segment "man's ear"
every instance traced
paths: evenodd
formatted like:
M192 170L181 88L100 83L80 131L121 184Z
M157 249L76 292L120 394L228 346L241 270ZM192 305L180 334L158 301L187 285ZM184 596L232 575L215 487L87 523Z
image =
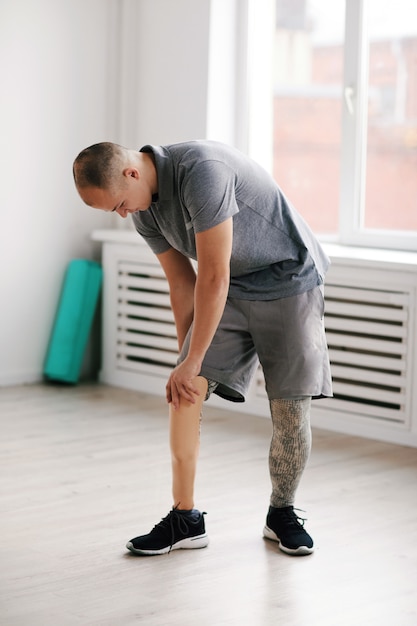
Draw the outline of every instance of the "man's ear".
M130 168L125 168L123 171L123 175L127 177L128 178L130 177L139 180L140 176L139 170L137 168L129 167Z

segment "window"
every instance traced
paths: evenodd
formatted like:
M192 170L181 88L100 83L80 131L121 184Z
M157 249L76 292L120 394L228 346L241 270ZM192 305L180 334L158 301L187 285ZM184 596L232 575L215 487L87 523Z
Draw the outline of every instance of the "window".
M397 0L393 2L371 0L275 0L273 94L273 176L317 234L341 243L417 250L417 21L412 19L415 0Z
M411 231L417 231L417 28L415 16L415 3L402 0L391 3L369 0L369 68L367 122L366 177L363 223L366 228Z

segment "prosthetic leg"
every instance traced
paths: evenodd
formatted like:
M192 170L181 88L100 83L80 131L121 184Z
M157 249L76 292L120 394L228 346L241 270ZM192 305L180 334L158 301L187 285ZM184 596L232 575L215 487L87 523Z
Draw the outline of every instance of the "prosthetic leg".
M304 397L296 399L276 399L270 400L270 405L273 430L269 456L269 465L272 488L270 505L263 533L266 538L278 542L280 549L285 552L292 555L305 555L313 552L313 541L309 534L304 530L304 519L297 516L293 507L296 491L309 457L311 448L311 436L310 417L311 397Z

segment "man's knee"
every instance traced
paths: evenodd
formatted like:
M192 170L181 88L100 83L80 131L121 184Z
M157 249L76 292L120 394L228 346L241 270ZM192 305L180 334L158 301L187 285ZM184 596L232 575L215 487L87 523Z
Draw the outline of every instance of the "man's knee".
M310 396L301 396L303 397L289 398L280 398L270 400L270 404L271 416L274 424L282 429L289 430L296 428L303 428L307 424L309 425L311 398Z

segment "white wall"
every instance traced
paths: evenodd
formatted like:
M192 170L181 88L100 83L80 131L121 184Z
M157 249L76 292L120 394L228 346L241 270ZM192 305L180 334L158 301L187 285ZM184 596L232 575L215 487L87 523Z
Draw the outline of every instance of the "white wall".
M113 44L110 18L117 2L94 0L3 0L0 4L0 31L1 95L0 124L1 150L0 177L0 385L28 382L40 379L45 355L65 268L70 259L76 257L92 258L96 252L90 240L90 230L107 225L106 216L87 209L80 201L73 187L71 168L73 159L82 148L98 140L115 137L116 129L111 109L114 104L111 98L114 77L109 76L109 54Z
M219 54L210 56L210 44L220 46L225 55L235 55L235 37L228 38L223 25L223 37L213 39L213 18L219 26L226 18L230 29L237 0L59 0L1 0L0 5L0 134L2 146L0 160L0 385L25 383L41 379L43 364L65 270L69 260L76 257L99 258L99 249L89 241L91 230L115 226L110 217L90 210L81 203L73 186L71 170L73 159L80 150L96 141L111 140L133 147L149 143L164 143L208 136L232 142L233 133L222 117L222 112L232 121L234 65L229 62L223 65ZM217 98L223 98L223 107L211 96L222 82Z
M205 137L206 136L210 10L211 0L125 0L123 7L122 65L123 69L121 103L122 143L134 141L129 147L141 146L147 143L160 144Z

